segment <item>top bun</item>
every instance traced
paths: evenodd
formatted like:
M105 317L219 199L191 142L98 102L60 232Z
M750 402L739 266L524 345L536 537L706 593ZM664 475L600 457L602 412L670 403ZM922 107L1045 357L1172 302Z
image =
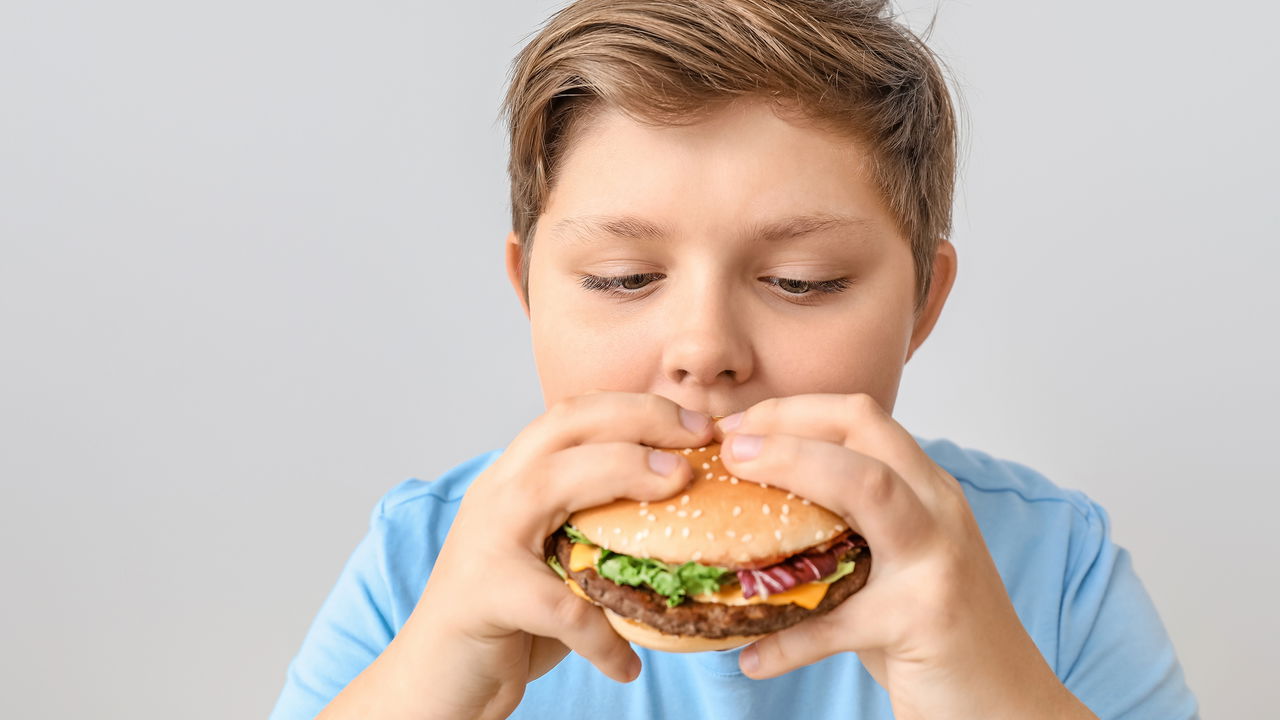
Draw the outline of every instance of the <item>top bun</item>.
M720 445L714 443L701 448L665 449L688 459L695 477L682 493L662 501L649 502L622 500L571 514L567 522L596 544L617 553L678 564L688 561L734 569L766 566L837 537L847 529L843 519L830 511L786 491L765 484L739 479L728 473L719 459Z

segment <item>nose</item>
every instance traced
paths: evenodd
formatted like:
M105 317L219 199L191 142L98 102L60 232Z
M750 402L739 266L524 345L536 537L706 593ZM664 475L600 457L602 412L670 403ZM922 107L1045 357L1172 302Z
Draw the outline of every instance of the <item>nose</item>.
M662 358L664 373L672 382L683 385L713 386L719 383L734 385L745 383L753 373L753 353L744 318L736 316L729 292L716 289L717 283L704 282L687 292L673 293L665 324L669 331L665 334Z

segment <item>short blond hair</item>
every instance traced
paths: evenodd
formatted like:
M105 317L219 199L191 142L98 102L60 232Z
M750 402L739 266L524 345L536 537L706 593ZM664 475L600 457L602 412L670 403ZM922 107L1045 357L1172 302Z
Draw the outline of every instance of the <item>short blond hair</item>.
M923 41L893 16L886 1L832 0L576 0L555 14L516 57L503 109L510 129L510 175L513 231L522 243L521 277L524 296L528 301L528 264L534 234L574 127L602 106L616 108L639 120L662 124L688 124L729 101L759 97L860 142L872 158L873 180L912 248L916 275L916 311L927 297L936 247L949 236L956 167L956 118L939 60Z

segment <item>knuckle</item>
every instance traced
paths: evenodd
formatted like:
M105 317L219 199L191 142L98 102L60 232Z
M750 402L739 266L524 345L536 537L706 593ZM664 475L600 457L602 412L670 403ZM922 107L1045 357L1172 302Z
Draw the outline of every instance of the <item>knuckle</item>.
M674 403L668 399L652 393L645 393L638 396L639 411L646 417L661 418L665 419L672 414Z
M588 618L588 613L593 612L595 607L570 592L566 587L563 596L556 600L553 609L554 620L562 627L579 628L585 624Z
M845 396L845 410L848 418L852 420L861 420L871 415L881 413L882 410L876 400L871 396L865 393L855 393Z
M873 506L883 506L889 504L897 491L897 482L892 470L882 462L873 461L869 470L864 476L863 491L866 502Z
M553 426L557 426L563 423L573 412L573 405L576 401L576 397L569 397L560 399L548 408L546 412L539 418L545 424L549 424Z
M766 417L776 415L779 411L783 402L782 398L772 397L763 400L757 403L749 409L744 415L744 420L748 417L753 415Z

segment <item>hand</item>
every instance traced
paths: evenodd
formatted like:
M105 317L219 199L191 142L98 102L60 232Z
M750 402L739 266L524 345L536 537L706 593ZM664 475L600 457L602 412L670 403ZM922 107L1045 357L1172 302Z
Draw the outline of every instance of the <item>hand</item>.
M739 658L744 673L753 678L773 677L843 651L855 651L868 671L889 693L896 718L1094 717L1057 679L1020 623L959 483L924 453L912 436L869 396L817 394L770 399L717 423L717 437L724 436L723 462L735 475L795 492L843 516L868 541L874 560L866 586L828 614L815 617L754 643Z
M479 475L466 493L418 605L398 635L370 669L375 677L359 692L395 705L404 717L504 718L519 704L526 684L552 668L572 649L616 681L629 682L639 674L641 660L613 630L598 607L574 595L545 563L544 542L573 512L623 498L655 501L675 495L691 481L692 471L684 457L647 448L705 445L712 437L711 419L656 395L597 391L560 402L524 429L493 464ZM353 716L362 708L352 701Z

